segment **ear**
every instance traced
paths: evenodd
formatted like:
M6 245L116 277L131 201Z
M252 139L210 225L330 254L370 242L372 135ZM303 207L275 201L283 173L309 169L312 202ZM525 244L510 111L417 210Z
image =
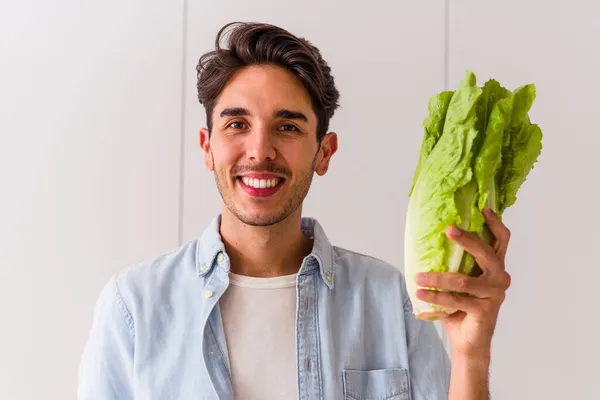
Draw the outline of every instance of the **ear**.
M207 128L202 128L199 133L199 143L201 147L205 154L205 165L210 171L214 171L214 161L212 156L212 152L210 150L210 143L209 132Z
M338 146L337 133L331 132L325 135L322 140L320 150L319 150L321 154L317 161L315 169L318 175L323 176L328 170L330 161L332 156L337 152Z

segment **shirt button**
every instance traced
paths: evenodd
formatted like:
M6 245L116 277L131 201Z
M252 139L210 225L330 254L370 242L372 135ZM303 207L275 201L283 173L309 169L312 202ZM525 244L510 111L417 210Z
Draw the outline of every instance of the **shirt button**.
M332 282L332 278L331 275L326 275L325 278L326 279L328 283L331 283Z
M204 273L205 272L206 272L208 268L207 267L206 265L202 265L200 269L200 272Z
M205 296L207 299L213 297L214 293L214 292L210 290L206 290L208 291L205 291Z
M219 263L222 263L225 259L225 255L224 257L223 253L219 253L218 257L217 258Z

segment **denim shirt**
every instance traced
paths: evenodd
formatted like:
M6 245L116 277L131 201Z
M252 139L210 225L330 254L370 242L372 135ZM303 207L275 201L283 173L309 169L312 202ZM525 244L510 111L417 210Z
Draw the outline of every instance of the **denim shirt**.
M199 238L165 254L129 267L114 275L103 289L95 306L93 322L79 368L78 400L124 400L128 399L165 400L233 399L228 351L218 301L229 285L230 262L219 232L220 218L218 214ZM427 400L448 399L450 360L434 325L414 318L402 272L378 259L332 246L318 222L311 218L302 218L302 229L305 234L314 237L313 251L302 261L297 278L296 335L297 399L361 399ZM247 368L259 368L269 359L260 359ZM243 398L243 394L236 394L235 398Z

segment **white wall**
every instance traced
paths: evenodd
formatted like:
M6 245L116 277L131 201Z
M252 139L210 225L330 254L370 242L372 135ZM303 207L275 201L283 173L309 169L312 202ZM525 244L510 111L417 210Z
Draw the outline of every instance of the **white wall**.
M343 98L331 128L339 133L340 147L329 174L315 179L304 213L319 218L336 244L379 257L402 268L402 238L407 195L422 138L421 122L430 96L447 87L455 87L467 67L476 73L480 83L492 76L510 88L534 81L539 93L531 115L545 132L543 155L505 219L513 233L507 266L514 280L501 314L495 339L491 380L493 399L600 399L596 376L600 345L593 321L594 287L600 278L593 250L600 237L594 202L598 197L597 156L600 141L594 121L600 92L599 7L594 1L553 2L512 0L503 2L453 1L404 2L375 0L357 5L327 0L286 3L271 0L243 1L166 1L38 2L5 2L0 9L0 173L2 185L0 239L0 399L74 399L77 367L98 292L111 274L140 259L149 258L197 236L221 207L212 176L204 167L196 135L205 122L204 111L196 100L194 67L200 54L211 49L217 29L230 20L257 20L276 23L318 45L331 66Z
M491 386L496 399L600 399L600 387L598 383L600 344L594 306L597 302L596 287L600 279L600 263L595 256L600 238L597 206L600 165L600 133L594 121L598 114L600 86L600 3L591 0L561 1L506 0L493 6L485 1L451 1L449 39L449 76L451 82L457 82L466 67L480 72L480 80L494 77L512 87L531 82L537 85L537 99L530 114L541 126L545 135L543 153L530 178L523 187L515 206L507 211L505 222L511 226L513 232L507 264L514 280L500 318L494 346Z
M79 358L91 324L92 308L101 288L111 274L133 262L177 245L181 117L182 31L182 2L152 0L87 2L62 1L4 2L0 8L0 179L1 185L0 208L0 399L63 400L75 398L76 376Z

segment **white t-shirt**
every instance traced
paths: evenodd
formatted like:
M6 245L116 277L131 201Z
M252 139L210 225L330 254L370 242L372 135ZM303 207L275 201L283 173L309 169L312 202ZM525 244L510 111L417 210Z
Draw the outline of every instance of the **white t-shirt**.
M233 390L235 399L251 400L290 399L297 397L297 378L295 340L296 294L296 274L271 278L260 278L237 275L230 272L230 285L221 298L220 304L230 360Z

